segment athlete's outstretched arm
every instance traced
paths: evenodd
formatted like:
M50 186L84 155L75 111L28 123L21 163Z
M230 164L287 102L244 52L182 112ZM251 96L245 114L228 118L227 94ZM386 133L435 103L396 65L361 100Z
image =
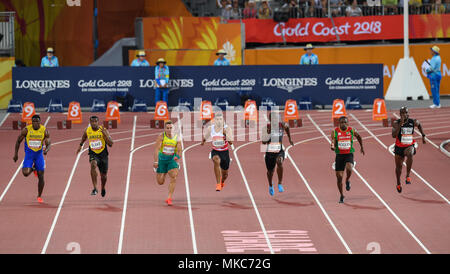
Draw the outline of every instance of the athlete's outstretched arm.
M355 130L357 129L352 129L354 130L354 134L358 141L360 145L361 152L364 156L365 154L365 152L363 146L363 142L361 137L357 131Z
M13 158L14 162L16 162L18 158L18 149L19 151L20 144L26 136L28 132L27 128L23 128L17 139L15 146L15 153Z
M426 144L425 136L426 136L424 132L423 133L423 129L422 126L418 120L414 120L414 124L419 130L422 136L422 140L423 144Z
M392 125L392 136L393 138L397 138L399 132L401 127L400 126L398 122L399 121L394 121Z
M282 123L283 126L286 133L288 137L289 142L291 146L294 146L294 144L291 138L290 132L290 128L289 127L286 123Z
M331 134L331 150L334 151L335 151L336 140L335 137L335 131L333 130Z
M207 141L206 138L210 136L211 128L211 126L208 126L203 134L202 139L201 145L205 145L203 144Z
M102 131L105 141L109 147L112 147L113 143L112 137L110 136L109 131L105 128L103 126Z
M176 157L174 158L178 158L176 160L182 159L181 158L181 156L183 152L182 150L181 141L182 141L180 136L178 136L177 145L177 150Z
M78 154L80 152L83 145L87 138L86 130L85 130L82 136L81 141L76 153Z
M163 134L165 133L161 133L158 137L155 143L154 157L154 161L153 166L154 168L158 168L158 158L159 150L160 150L163 139Z
M43 151L44 155L46 155L50 149L51 145L51 141L48 130L46 128L44 138L45 150Z
M234 141L233 137L233 133L231 127L227 127L225 131L226 137L226 139L230 145L233 145L233 141Z

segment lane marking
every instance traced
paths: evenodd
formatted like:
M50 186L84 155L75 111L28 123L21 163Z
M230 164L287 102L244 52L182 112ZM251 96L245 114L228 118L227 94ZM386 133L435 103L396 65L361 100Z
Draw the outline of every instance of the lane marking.
M447 202L447 204L450 204L449 200L442 194L437 190L430 184L412 168L411 167L411 172L416 175L419 179L421 179L424 184L426 185L442 198L443 200ZM354 119L372 136L387 150L389 151L389 153L395 157L394 153L393 152L389 150L389 148L366 127L352 114L350 114L353 118ZM403 165L406 166L406 163L404 162L403 161Z
M133 157L134 143L135 138L136 126L137 117L135 114L133 122L133 127L131 143L127 175L126 184L123 207L121 223L119 239L118 245L118 249L117 254L121 254L122 250L123 240L124 229L125 223L126 214L128 198L129 190L129 186L131 174L132 161Z
M7 118L10 114L9 112L8 112L1 121L0 124L0 128L6 120Z
M388 210L391 214L404 228L421 247L427 254L431 254L431 253L424 245L414 234L406 225L395 213L389 206L378 194L362 176L357 170L355 167L353 170L369 189L380 201ZM308 117L325 139L331 144L331 142L326 135L314 121L308 113L307 115ZM349 114L356 120L364 127L356 118L353 114Z

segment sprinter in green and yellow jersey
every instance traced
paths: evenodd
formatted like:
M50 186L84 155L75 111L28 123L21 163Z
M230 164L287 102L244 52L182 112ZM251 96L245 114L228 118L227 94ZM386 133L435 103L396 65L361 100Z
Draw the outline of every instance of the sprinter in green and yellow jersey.
M181 157L182 151L181 145L181 141L177 134L174 131L174 125L172 121L169 120L165 122L164 128L164 132L159 135L155 145L154 162L153 166L156 170L156 180L159 185L163 185L165 182L166 174L169 174L170 179L169 188L169 192L168 197L165 201L168 205L172 205L172 196L174 191L179 168L179 164L178 162Z

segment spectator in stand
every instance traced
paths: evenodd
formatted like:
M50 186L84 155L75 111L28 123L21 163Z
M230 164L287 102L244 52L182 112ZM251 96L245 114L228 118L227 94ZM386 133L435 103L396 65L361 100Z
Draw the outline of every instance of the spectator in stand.
M41 61L41 67L59 67L58 57L54 56L54 52L53 48L49 47L47 50L47 55L42 58Z
M315 7L314 4L307 6L306 9L304 17L306 18L315 17L316 17L315 11ZM315 2L311 2L313 3Z
M271 9L268 4L268 2L267 0L263 0L261 3L261 6L258 13L258 18L261 19L271 19L273 18L273 14Z
M257 10L255 5L255 1L254 0L250 0L246 3L246 7L244 8L243 15L243 19L256 18L257 16Z
M132 61L131 66L133 67L150 66L149 62L145 59L146 56L145 51L138 51L138 54L136 56L137 58Z
M450 0L444 0L444 4L446 8L446 12L444 13L450 13Z
M168 90L169 78L169 68L166 64L166 62L163 58L159 58L156 63L155 72L155 80L156 84L155 97L155 106L157 102L161 100L161 92L162 94L162 100L166 102L168 105L168 96L169 88Z
M371 16L376 15L381 15L382 13L381 0L367 0L367 3L366 1L368 8L367 15Z
M341 9L344 5L345 6L342 0L330 0L331 13L332 17L342 16Z
M422 0L422 6L420 8L420 13L425 14L430 14L431 12L432 7L433 3L432 5L432 0ZM435 2L434 0L433 2ZM440 2L442 2L441 0Z
M230 64L229 60L228 60L225 58L226 52L225 50L221 49L215 54L219 56L219 58L214 62L214 66L229 66Z
M288 8L289 18L298 18L299 16L298 17L299 12L299 8L297 0L290 0L288 4Z
M398 0L382 0L382 3L384 7L384 15L393 15L398 13L398 9L397 8L398 4Z
M232 7L230 19L241 19L241 13L239 5L239 1L237 0L233 0L232 5Z
M420 12L420 8L422 5L422 0L409 0L408 5L409 3L409 13L412 14L419 14Z
M362 12L361 8L357 6L357 0L352 0L352 4L347 7L346 10L346 15L347 17L351 17L362 16Z
M445 6L443 5L441 0L436 0L436 1L432 6L431 13L434 14L444 14L446 9L445 10Z
M221 19L225 21L225 22L231 19L232 9L231 0L217 0L217 4L218 6L221 10Z
M312 50L315 48L311 45L313 44L307 44L305 48L303 49L307 52L303 55L302 56L300 61L300 65L312 65L319 64L318 60L318 56L316 54L312 53Z

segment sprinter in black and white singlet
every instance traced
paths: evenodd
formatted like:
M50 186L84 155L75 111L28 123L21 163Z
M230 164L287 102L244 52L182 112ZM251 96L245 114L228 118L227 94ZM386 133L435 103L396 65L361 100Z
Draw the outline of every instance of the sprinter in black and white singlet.
M423 131L422 127L418 120L409 118L409 112L407 107L402 107L400 110L400 119L393 122L392 137L396 139L395 144L394 150L395 158L395 163L396 167L395 170L397 182L396 188L400 194L402 190L400 179L401 174L402 170L402 165L406 156L406 167L407 165L406 173L406 177L405 184L411 184L410 172L412 167L413 157L416 153L416 142L413 137L414 132L414 128L417 127L422 135L422 141L424 145L426 143L425 139L425 135Z
M284 132L285 130L289 140L289 142L292 146L294 145L291 139L289 127L287 124L281 121L280 113L274 113L270 112L268 124L262 128L262 144L267 145L266 149L265 158L265 162L267 170L267 177L269 185L269 193L272 197L274 194L273 184L272 180L275 169L275 166L277 166L278 183L278 192L285 192L282 184L283 174L283 162L285 158L285 154L282 143L283 139Z
M212 141L212 150L210 154L212 160L214 164L214 170L216 181L216 191L220 191L224 187L226 178L228 177L228 171L230 163L229 149L232 144L232 129L225 124L224 121L223 114L220 112L214 114L214 118L212 124L205 130L201 144L202 146L207 141Z

